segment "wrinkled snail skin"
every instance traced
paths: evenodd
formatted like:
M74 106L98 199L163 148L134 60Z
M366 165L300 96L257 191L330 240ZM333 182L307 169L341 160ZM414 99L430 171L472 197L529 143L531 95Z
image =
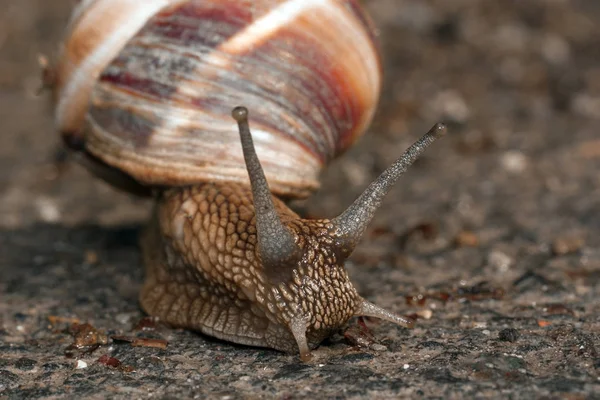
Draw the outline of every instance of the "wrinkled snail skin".
M374 316L410 328L414 321L385 310L361 298L350 281L344 266L377 209L395 182L430 144L445 133L445 126L437 124L370 185L348 209L333 219L306 220L291 211L280 198L305 197L318 186L318 174L327 163L349 147L369 126L379 97L381 81L380 58L373 28L356 0L196 0L81 0L74 12L56 69L55 95L57 124L67 144L77 150L91 170L115 185L129 184L154 193L156 201L152 217L141 239L146 275L140 297L143 310L173 325L198 331L233 342L276 349L311 359L311 350L355 316Z

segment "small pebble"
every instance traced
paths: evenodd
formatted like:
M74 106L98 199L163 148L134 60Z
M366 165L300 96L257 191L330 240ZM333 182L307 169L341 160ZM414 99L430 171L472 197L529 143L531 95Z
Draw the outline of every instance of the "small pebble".
M404 364L403 367L404 370L406 370L410 368L410 365L408 364Z
M370 345L370 349L375 350L373 351L383 352L388 350L389 349L385 346L381 344L375 343L374 343Z
M501 160L502 165L505 170L511 173L519 173L523 172L526 168L528 163L527 157L521 152L517 151L507 151L502 155Z
M558 35L552 34L547 34L543 39L541 46L541 52L544 58L549 62L556 65L560 65L565 63L569 60L571 51L568 43L565 39Z
M461 94L456 91L447 90L439 93L433 102L433 107L436 114L440 116L445 120L450 120L459 123L464 123L469 119L471 112L467 104Z
M34 202L41 220L45 222L50 223L58 222L61 218L61 213L55 200L47 197L40 197Z
M518 340L520 334L518 330L513 328L505 328L499 332L499 340L504 341L510 342L514 342Z
M418 316L423 319L427 319L425 320L431 319L433 313L432 310L428 309L423 309L425 310L420 310L416 312L417 316Z
M125 324L129 324L131 320L131 315L129 314L124 313L120 313L115 316L115 320L120 324L125 325Z
M77 369L84 369L88 367L88 365L85 361L79 360L77 360L76 370Z
M503 252L496 250L492 250L488 256L488 260L489 264L500 271L500 272L504 272L508 271L513 262L512 258L508 255Z

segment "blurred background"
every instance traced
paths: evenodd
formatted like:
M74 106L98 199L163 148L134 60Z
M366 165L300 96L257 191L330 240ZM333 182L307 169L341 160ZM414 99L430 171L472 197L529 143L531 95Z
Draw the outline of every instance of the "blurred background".
M460 0L372 0L364 2L380 30L385 66L385 83L379 112L367 137L324 173L322 190L304 206L311 215L332 215L343 209L375 175L392 162L411 142L439 120L450 122L451 136L435 146L421 161L428 169L420 168L400 183L391 196L406 207L398 208L390 200L378 217L388 221L389 213L400 212L399 229L413 223L408 218L450 207L478 202L476 207L509 209L509 213L538 210L539 204L506 203L512 193L519 193L523 189L565 193L574 189L573 175L598 166L600 144L597 132L600 114L600 4L593 0L511 0L499 2ZM95 221L105 224L121 223L146 217L147 204L119 193L89 177L79 166L55 163L65 155L56 152L61 145L53 124L50 93L35 94L40 85L39 54L54 59L73 0L6 1L0 19L0 173L0 226L18 227L38 221L67 224ZM597 174L590 174L586 192L555 206L558 213L589 200L591 191L598 195ZM478 212L482 220L487 211L468 207L473 219ZM438 200L432 203L421 201L433 194ZM560 200L545 197L545 201L556 202Z

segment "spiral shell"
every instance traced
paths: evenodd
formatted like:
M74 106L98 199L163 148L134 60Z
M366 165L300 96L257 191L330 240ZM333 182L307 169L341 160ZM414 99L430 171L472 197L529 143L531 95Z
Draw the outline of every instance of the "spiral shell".
M374 33L368 18L355 0L196 0L83 0L73 14L58 70L56 119L62 134L82 137L87 151L110 166L120 169L142 183L152 185L184 185L214 180L248 181L236 126L231 117L232 107L243 105L249 109L254 142L272 191L281 195L305 196L318 186L318 176L322 167L353 143L370 124L378 100L381 83L380 59Z

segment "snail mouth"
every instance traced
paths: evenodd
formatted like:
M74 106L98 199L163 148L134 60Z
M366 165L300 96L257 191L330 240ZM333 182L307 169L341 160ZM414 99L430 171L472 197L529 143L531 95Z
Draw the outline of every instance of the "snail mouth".
M264 268L264 272L269 282L274 285L278 285L282 283L288 283L293 281L294 277L294 271L297 271L298 265L302 257L299 251L298 254L293 254L290 258L286 260L282 260L277 266L268 266ZM265 267L264 261L262 266Z

